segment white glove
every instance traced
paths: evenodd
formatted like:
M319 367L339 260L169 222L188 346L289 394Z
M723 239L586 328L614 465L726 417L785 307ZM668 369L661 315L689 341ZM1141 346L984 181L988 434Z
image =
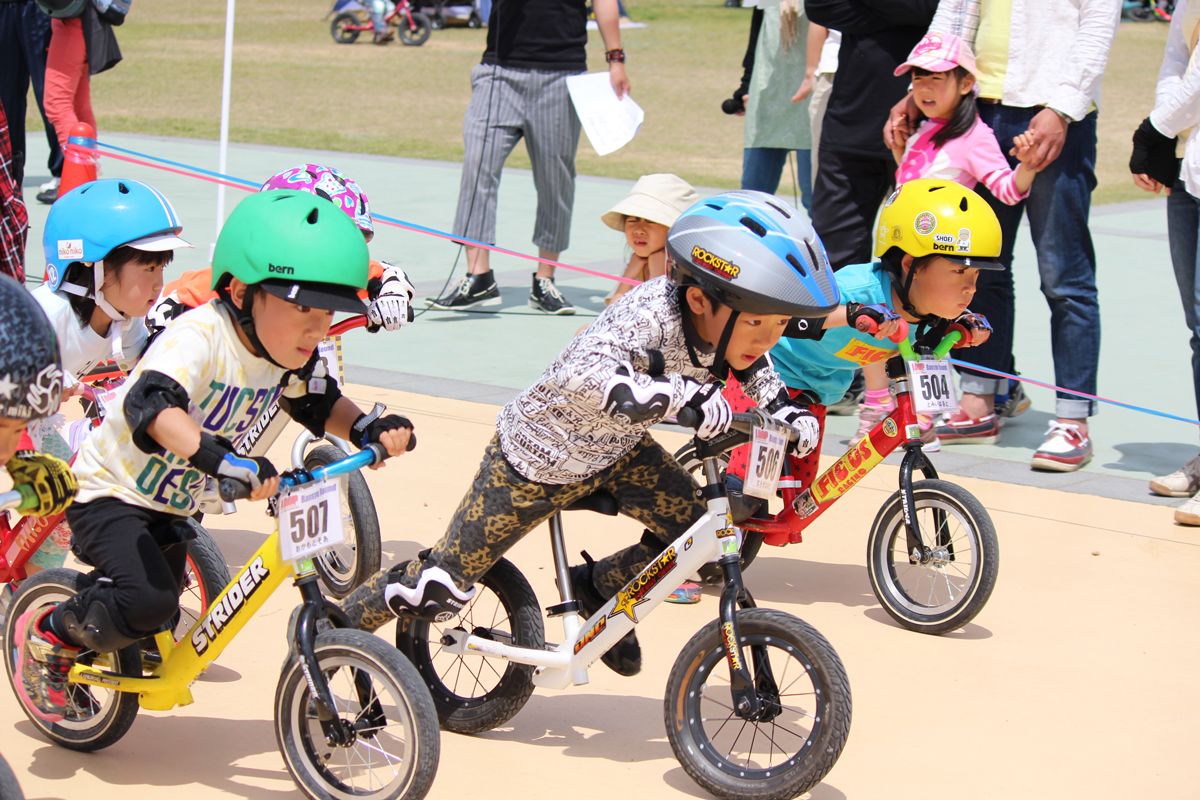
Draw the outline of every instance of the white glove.
M793 447L793 452L798 456L804 456L814 451L820 442L821 431L819 422L808 408L794 405L785 405L773 412L772 417L790 427L797 433L798 437Z
M146 325L152 333L165 328L170 321L184 312L189 308L181 303L172 294L161 298L146 316Z
M722 393L720 384L712 383L699 384L688 379L685 383L685 400L684 407L693 409L701 414L701 422L696 427L697 436L702 439L710 439L728 431L732 422L732 410Z
M411 302L415 291L404 272L393 265L385 264L378 293L372 299L367 312L368 320L375 329L381 326L390 331L399 330L411 321Z

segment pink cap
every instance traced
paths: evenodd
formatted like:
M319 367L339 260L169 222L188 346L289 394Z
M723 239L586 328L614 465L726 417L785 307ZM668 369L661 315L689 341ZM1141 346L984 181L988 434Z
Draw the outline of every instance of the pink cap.
M976 74L975 56L968 44L958 36L946 33L931 32L926 34L914 48L907 61L899 66L894 73L898 77L915 67L932 72L949 72L957 66L961 66L973 75Z

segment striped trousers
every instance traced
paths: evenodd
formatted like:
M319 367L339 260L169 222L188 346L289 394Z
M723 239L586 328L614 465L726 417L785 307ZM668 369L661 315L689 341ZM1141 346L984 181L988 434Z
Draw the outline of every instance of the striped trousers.
M453 234L494 245L498 189L503 165L518 141L524 136L538 198L533 240L534 246L557 254L568 248L575 184L575 157L582 126L570 100L566 84L567 71L543 72L480 64L471 71L472 93L463 124L465 154Z

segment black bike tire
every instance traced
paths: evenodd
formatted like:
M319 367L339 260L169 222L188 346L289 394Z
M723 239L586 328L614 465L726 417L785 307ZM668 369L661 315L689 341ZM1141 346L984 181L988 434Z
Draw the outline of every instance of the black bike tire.
M109 702L103 706L103 719L99 728L77 727L61 722L46 722L33 715L19 699L19 704L36 729L51 742L68 749L84 752L91 752L108 747L122 738L133 724L139 708L138 694L129 692L111 692ZM26 579L12 599L5 622L4 631L6 673L15 693L19 691L14 683L21 678L15 672L16 648L10 645L15 642L16 621L33 605L46 598L54 598L54 603L65 600L92 584L87 576L73 570L59 568L41 571ZM112 654L106 654L113 671L124 675L141 675L141 657L139 648L135 643Z
M937 614L922 614L908 607L916 602L897 594L900 590L896 582L894 562L888 560L895 553L891 543L895 536L904 537L903 515L899 491L890 496L876 516L867 544L868 571L872 587L884 610L902 626L910 630L934 635L947 633L959 629L975 618L989 600L996 583L999 562L998 541L994 526L986 510L978 500L965 489L955 484L940 480L921 480L913 483L914 502L918 513L935 500L958 511L970 523L964 528L975 541L975 550L979 555L980 563L961 599L948 610Z
M719 619L706 625L687 643L676 660L668 680L664 714L668 738L674 752L687 774L709 793L726 800L791 800L819 783L834 766L847 740L852 716L852 702L848 679L842 662L828 641L816 630L798 618L774 609L744 609L736 612L746 660L754 665L756 648L787 646L809 662L805 667L812 680L817 698L813 735L786 766L764 769L738 768L719 755L703 726L701 700L712 674L728 667ZM780 737L771 720L772 736Z
M347 502L354 528L354 569L344 578L329 565L330 554L323 554L315 559L314 563L323 584L331 595L339 599L346 596L363 582L379 571L381 563L381 528L373 498L365 479L359 470L346 475ZM346 458L346 454L338 447L326 444L317 447L305 455L304 464L306 469L324 466Z
M337 44L353 44L359 37L361 31L355 30L339 30L339 23L344 22L350 22L357 25L360 21L354 13L346 12L337 15L332 21L330 29L331 36Z
M432 656L440 649L440 634L430 635L430 623L404 618L397 623L396 646L414 665L429 689L443 729L458 733L476 733L493 729L511 719L528 701L533 691L533 666L497 659L493 663L504 665L502 676L490 690L477 697L463 697L444 683ZM470 626L472 630L479 631L472 623L472 611L485 589L495 594L506 614L514 646L540 648L544 645L544 632L539 604L531 586L512 562L502 558L477 582L477 595L458 618L447 623L444 627ZM472 656L467 659L456 657L454 665L465 664L469 671L471 662L483 663L483 657Z
M0 800L24 800L24 794L13 770L4 758L0 755Z
M743 572L752 564L761 549L763 541L761 532L742 529L741 555L742 559L741 567ZM696 446L693 440L673 454L676 460L687 472L699 475L703 463L696 453ZM697 571L705 584L714 585L724 583L724 572L714 563L706 563ZM719 458L723 469L728 463L728 455L724 454Z
M402 16L399 21L398 36L401 42L407 46L421 46L429 39L433 28L431 20L421 12L411 12L413 28L407 28L407 20Z
M231 582L231 576L223 555L209 532L199 524L192 522L197 536L188 542L184 585L181 589L181 616L174 633L177 642L189 631L194 623L203 616L209 606ZM192 613L190 606L185 607L185 598L190 592L199 606L199 614ZM196 582L194 591L191 582L194 577Z
M352 669L372 670L386 675L392 684L393 698L408 720L406 739L416 751L400 762L409 765L402 784L370 793L331 787L329 766L333 760L325 758L313 749L324 744L323 738L318 742L304 731L306 716L316 713L309 698L309 689L299 660L294 658L287 662L278 684L275 699L275 728L277 743L289 772L304 794L316 800L344 800L350 797L361 797L373 800L421 800L427 793L436 775L440 756L440 734L433 702L420 676L412 665L387 643L371 634L351 629L338 629L317 634L314 649L322 671L331 674L325 665L335 659L361 663L362 667L348 666ZM355 741L363 738L361 731Z

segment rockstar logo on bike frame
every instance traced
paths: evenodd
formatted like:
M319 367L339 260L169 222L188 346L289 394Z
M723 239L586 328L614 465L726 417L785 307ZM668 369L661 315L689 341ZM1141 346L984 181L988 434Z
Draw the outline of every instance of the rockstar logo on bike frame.
M646 600L646 596L676 565L676 549L672 546L663 553L630 583L617 594L617 602L607 618L614 618L623 612L635 623L639 622L634 608Z

